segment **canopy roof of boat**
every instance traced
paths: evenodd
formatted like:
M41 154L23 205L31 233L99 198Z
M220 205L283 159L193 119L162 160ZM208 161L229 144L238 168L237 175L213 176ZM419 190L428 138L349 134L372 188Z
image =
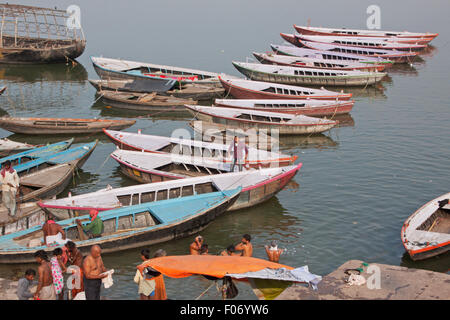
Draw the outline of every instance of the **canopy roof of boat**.
M374 45L389 46L389 47L393 46L401 48L423 47L424 48L428 46L424 45L420 45L403 43L395 42L401 39L389 38L370 38L364 37L360 38L356 37L324 36L306 35L301 35L295 34L296 37L302 39L309 41L318 42L322 42L333 43L336 41L343 42L347 42L358 43L358 45L367 45L369 44Z
M325 100L303 99L297 99L299 100L293 99L215 99L215 104L221 104L233 106L238 106L247 107L251 108L258 104L266 105L287 105L291 106L296 105L301 105L303 104L309 106L324 106L340 104L346 104L350 102L346 101L339 101Z

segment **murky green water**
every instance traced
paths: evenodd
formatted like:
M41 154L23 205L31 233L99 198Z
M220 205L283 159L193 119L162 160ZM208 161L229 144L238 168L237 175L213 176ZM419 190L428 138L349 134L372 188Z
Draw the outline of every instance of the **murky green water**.
M434 49L413 65L393 68L379 89L353 89L356 105L345 125L322 136L281 140L284 151L297 155L304 165L289 187L263 205L224 216L216 220L202 232L213 254L240 240L243 233L250 233L254 240L254 257L266 258L263 246L273 239L288 250L280 262L292 266L308 265L312 273L325 275L349 259L353 259L447 272L450 267L450 254L419 262L412 262L405 252L400 239L400 229L405 219L424 203L449 190L450 145L449 116L450 91L448 78L450 43L447 1L428 3L417 1L399 2L377 1L382 9L382 29L439 32L440 36L433 41ZM86 80L97 77L89 61L90 54L195 68L238 75L231 64L231 60L245 60L254 51L268 51L270 43L282 43L279 32L293 32L292 24L305 24L309 17L312 25L365 28L367 1L349 2L342 6L333 1L318 2L278 1L242 1L232 0L225 2L200 0L178 1L144 1L124 2L103 0L94 2L77 1L82 11L82 23L87 39L87 47L76 66L62 64L39 66L0 66L0 84L8 87L8 93L0 98L1 109L12 116L85 117L138 117L134 114L115 112L96 100L95 91ZM115 162L107 157L116 148L102 134L76 138L76 143L100 139L100 144L80 172L70 189L74 195L97 190L109 184L114 187L125 186L134 183L121 175ZM116 269L114 286L103 293L111 299L137 299L137 289L133 281L140 248L104 256L105 266ZM178 128L187 128L188 115L174 118L161 114L149 118L140 114L137 123L127 131L166 135ZM198 278L166 279L168 297L174 299L189 299L197 297L210 283ZM151 247L152 252L162 247L170 254L187 254L191 239L182 239ZM34 138L0 130L0 136L32 143L62 140L54 136ZM10 277L17 269L24 270L26 266L0 266L0 276ZM249 288L241 285L239 299L256 299ZM213 287L202 299L215 299L219 296ZM59 1L59 8L65 8L75 1ZM54 6L52 1L40 1L40 5ZM35 1L21 1L21 3L37 5Z

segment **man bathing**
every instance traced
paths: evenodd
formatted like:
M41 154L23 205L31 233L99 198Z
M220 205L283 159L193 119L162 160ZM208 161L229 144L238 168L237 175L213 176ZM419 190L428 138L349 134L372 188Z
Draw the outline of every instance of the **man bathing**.
M201 237L200 235L195 238L193 243L191 243L190 248L190 254L193 255L200 255L201 253L201 248L203 244L204 240L202 236Z
M39 264L38 271L39 279L38 286L34 295L34 300L56 300L56 295L55 288L53 284L53 280L51 268L50 264L48 260L46 252L43 250L39 250L34 255L37 263Z
M101 256L101 248L97 245L93 245L91 248L90 254L84 259L82 268L83 272L83 281L86 299L87 300L100 300L100 293L101 289L102 279L109 275L103 273L106 272Z
M265 248L267 256L269 261L278 263L279 261L280 255L286 250L284 249L279 249L275 240L273 240L270 245L270 247L266 245Z
M242 239L240 243L235 246L235 250L237 251L241 251L241 256L251 257L252 256L253 248L251 242L251 236L248 234L244 234Z

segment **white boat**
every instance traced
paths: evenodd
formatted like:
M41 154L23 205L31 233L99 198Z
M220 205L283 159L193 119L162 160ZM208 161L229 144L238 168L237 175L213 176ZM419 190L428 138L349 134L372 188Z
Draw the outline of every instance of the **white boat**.
M226 125L228 128L251 129L264 130L267 134L273 130L277 131L279 135L304 134L309 134L320 133L329 130L338 124L338 121L310 117L302 115L296 115L281 113L244 109L237 109L209 106L202 106L186 105L185 107L199 120L222 124Z
M126 132L110 130L104 130L104 132L118 147L125 150L140 151L153 153L190 155L224 163L231 163L233 155L228 153L229 145L218 143L208 142L197 140L177 138ZM264 150L255 148L251 145L252 141L248 141L248 166L257 168L275 165L282 166L292 165L298 157Z
M446 193L425 204L410 216L404 223L401 232L401 237L404 247L413 260L421 260L441 254L450 250L450 193Z
M228 210L236 210L252 206L267 200L281 190L301 168L301 164L279 168L272 168L211 175L136 185L120 188L107 188L98 191L60 199L41 201L39 205L47 209L60 218L65 219L73 216L74 212L80 213L91 209L108 210L120 207L135 205L154 201L170 199L192 195L225 190L232 187L242 187L242 192L238 199ZM135 164L131 161L130 166Z
M8 155L27 150L32 149L38 147L35 145L33 145L25 143L17 142L10 140L6 138L2 138L1 140L0 138L0 157L4 157Z
M386 74L382 72L366 72L355 70L339 70L327 69L307 68L284 66L263 64L239 62L232 61L237 70L252 80L258 81L273 82L282 84L293 85L333 86L363 86L372 85L382 80Z

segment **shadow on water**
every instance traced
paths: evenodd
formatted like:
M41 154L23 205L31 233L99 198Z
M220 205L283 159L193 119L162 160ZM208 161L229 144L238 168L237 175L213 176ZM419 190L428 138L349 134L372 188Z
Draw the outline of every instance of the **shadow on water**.
M88 74L86 70L80 62L74 64L70 63L45 64L17 65L4 64L0 65L0 80L5 80L13 82L57 81L62 81L66 82L70 81L83 82L87 80Z
M283 136L279 137L279 144L280 142L279 150L298 149L307 149L314 148L318 149L333 148L338 147L339 143L335 141L330 137L326 135L322 134L315 134L317 135L305 136Z
M405 267L418 269L422 269L439 272L448 273L450 272L450 252L445 253L431 258L419 261L413 261L406 251L401 258L400 266Z
M40 144L50 144L69 139L73 137L74 139L73 145L80 143L87 143L95 141L98 138L99 142L106 143L110 142L107 136L102 132L100 133L93 133L84 135L82 134L69 134L47 135L30 135L14 133L7 137L8 139L19 142L39 145Z

